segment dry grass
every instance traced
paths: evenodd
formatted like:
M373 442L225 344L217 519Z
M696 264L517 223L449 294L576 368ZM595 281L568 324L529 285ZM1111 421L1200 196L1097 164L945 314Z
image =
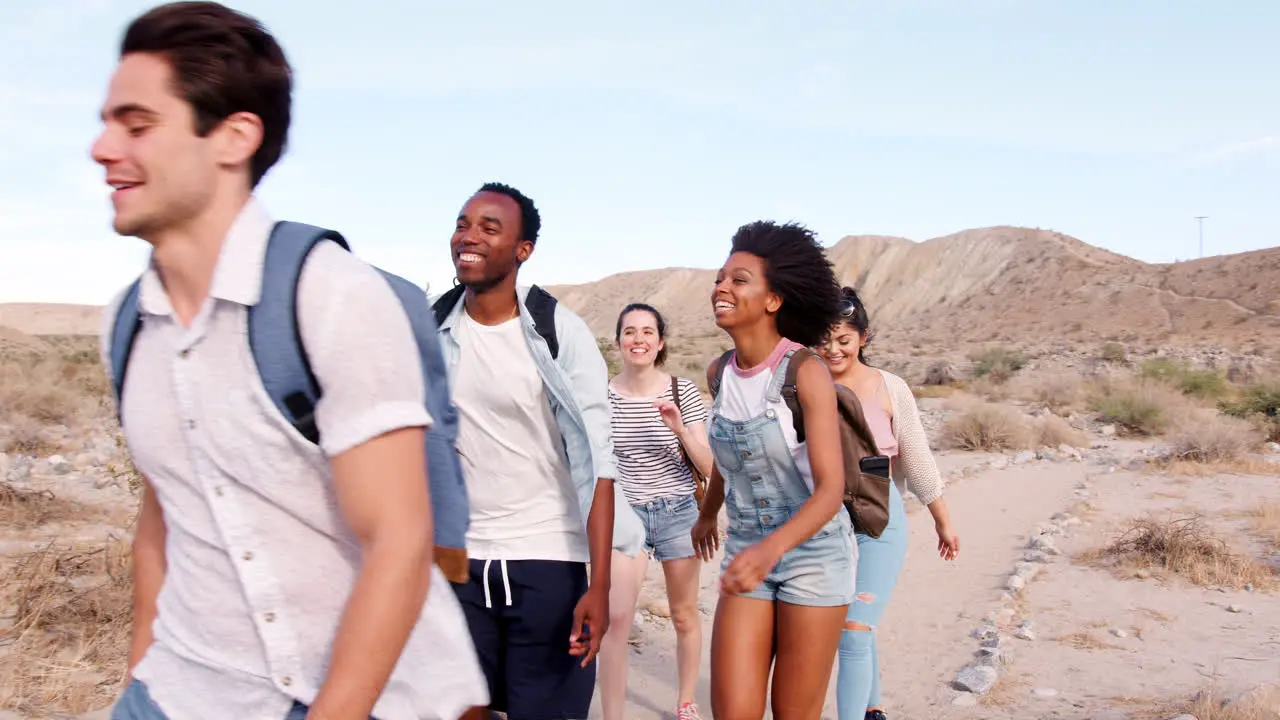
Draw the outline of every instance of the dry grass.
M1179 479L1178 481L1185 484L1187 478L1199 478L1223 475L1243 475L1268 476L1277 474L1278 465L1254 458L1245 458L1240 460L1228 461L1204 462L1193 460L1168 460L1154 463L1149 467L1149 471Z
M1246 512L1252 532L1269 545L1273 550L1280 551L1280 501L1268 500L1261 502Z
M1063 370L1050 370L1019 375L1009 382L1011 394L1018 398L1049 409L1055 412L1061 412L1078 407L1084 396L1084 384L1079 374Z
M0 707L42 717L54 713L82 713L105 705L120 692L127 669L127 652L131 618L131 585L127 544L114 539L91 549L57 542L19 558L3 579L4 606L10 610L7 627L0 631L0 643L6 646L0 657Z
M15 353L0 355L0 452L45 456L64 450L44 435L41 429L53 425L73 426L79 421L96 421L108 405L110 387L102 367L94 353L69 347L57 352L41 353Z
M984 707L998 707L1005 708L1018 706L1025 703L1027 693L1031 686L1031 682L1023 675L1006 671L1000 673L994 686L985 694L979 697L979 704Z
M1193 715L1198 720L1280 720L1280 685L1263 685L1229 702L1214 685L1199 692L1191 700L1169 701L1147 701L1130 716L1137 720L1163 720L1185 714Z
M947 447L975 451L1021 450L1029 447L1032 439L1031 430L1025 416L1016 409L982 402L963 402L958 405L961 409L945 421L941 429L941 440Z
M1062 643L1074 649L1083 651L1106 650L1123 650L1122 647L1112 644L1098 638L1091 632L1085 630L1053 638L1057 642Z
M1036 443L1040 446L1056 448L1063 444L1078 448L1088 448L1090 439L1082 432L1074 428L1066 421L1059 417L1051 415L1037 420L1034 424L1033 431Z
M953 397L959 390L953 385L921 385L912 387L913 395L918 399L943 398Z
M1125 571L1146 570L1165 571L1181 576L1197 586L1218 586L1240 589L1249 584L1261 589L1271 588L1277 581L1275 570L1237 553L1224 541L1213 534L1198 516L1159 521L1149 516L1132 520L1122 534L1103 548L1080 555L1078 561L1099 563L1112 569Z
M1253 424L1245 420L1220 414L1215 411L1186 411L1173 416L1166 433L1166 438L1172 447L1172 459L1206 463L1223 463L1239 461L1258 449L1263 441Z
M89 522L102 519L104 513L99 509L56 496L51 490L33 490L16 487L4 482L0 482L0 526L10 529L28 529L54 522L72 521Z

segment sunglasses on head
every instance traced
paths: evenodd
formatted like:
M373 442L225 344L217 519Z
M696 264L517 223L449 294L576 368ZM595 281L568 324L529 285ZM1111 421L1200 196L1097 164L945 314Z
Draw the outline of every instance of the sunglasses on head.
M858 308L858 305L853 299L846 298L841 301L839 313L841 317L847 318L852 316Z

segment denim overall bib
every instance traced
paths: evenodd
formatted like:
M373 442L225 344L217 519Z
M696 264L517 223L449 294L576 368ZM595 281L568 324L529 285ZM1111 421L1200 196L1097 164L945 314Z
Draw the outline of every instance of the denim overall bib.
M793 353L789 352L781 361L767 388L768 407L760 414L745 420L729 420L720 414L726 385L740 381L727 367L724 382L712 406L708 437L717 467L724 479L728 528L721 573L725 571L736 554L758 542L788 521L811 495L786 441L778 414L772 406L781 402L781 387ZM854 595L854 560L850 518L842 507L812 537L785 553L759 586L741 596L808 606L837 606L850 604Z

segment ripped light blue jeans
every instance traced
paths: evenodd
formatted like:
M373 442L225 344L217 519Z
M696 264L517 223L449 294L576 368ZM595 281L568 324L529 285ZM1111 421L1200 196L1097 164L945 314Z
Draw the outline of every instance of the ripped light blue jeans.
M846 621L859 623L873 629L869 630L844 630L838 650L837 705L839 720L862 720L867 710L881 705L879 662L875 631L893 591L904 562L907 549L908 530L902 497L895 483L890 482L889 522L879 538L856 534L858 553L856 577L856 595L848 610Z

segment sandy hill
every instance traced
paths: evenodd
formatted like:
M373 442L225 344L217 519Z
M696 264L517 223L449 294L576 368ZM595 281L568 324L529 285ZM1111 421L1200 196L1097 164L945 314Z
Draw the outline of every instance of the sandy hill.
M1280 248L1162 265L1144 263L1048 230L1003 226L968 230L922 242L897 237L848 235L828 250L842 280L861 289L880 333L880 343L890 342L900 351L948 352L977 343L1018 342L1061 347L1115 340L1152 347L1213 347L1268 355L1280 353ZM669 315L681 356L703 357L728 340L715 326L708 306L714 273L708 269L666 268L615 274L591 283L549 287L570 307L584 316L599 337L612 337L616 313L629 301L651 302ZM97 334L100 309L92 305L0 304L0 324L30 336Z
M827 251L842 281L860 288L883 338L929 344L1004 341L1042 342L1119 340L1163 345L1218 346L1267 352L1266 343L1280 341L1280 248L1164 265L1147 264L1051 231L1013 227L994 227L968 230L918 243L900 237L848 236ZM616 312L629 301L644 300L667 312L677 333L694 338L715 336L716 331L709 308L713 273L707 270L667 269L617 274L592 283L552 288L568 305L583 315L599 335L612 337Z
M0 326L4 326L29 335L95 335L99 332L102 310L101 306L87 305L46 303L0 303Z

